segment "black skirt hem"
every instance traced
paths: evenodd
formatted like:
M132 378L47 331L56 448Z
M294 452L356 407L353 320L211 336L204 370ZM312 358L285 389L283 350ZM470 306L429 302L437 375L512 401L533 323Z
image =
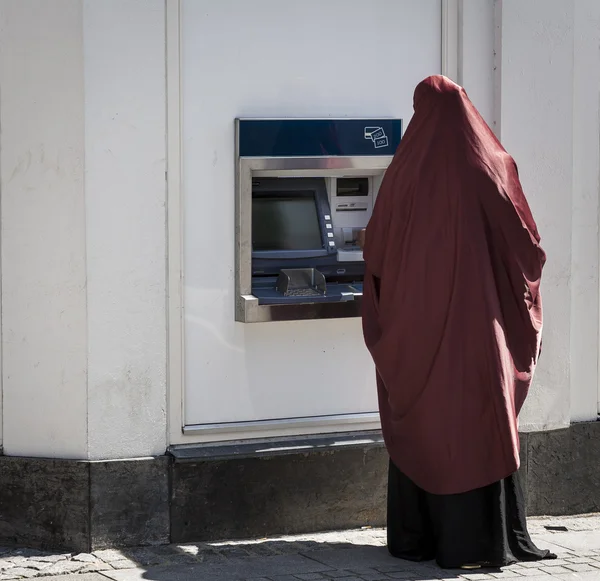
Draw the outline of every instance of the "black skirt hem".
M523 561L535 561L557 558L552 552L538 549L531 539L527 530L525 503L518 472L503 480L483 488L456 495L434 495L426 492L415 484L390 461L388 485L388 550L392 556L409 561L420 562L435 560L442 569L460 569L466 566L478 566L483 569L497 569Z

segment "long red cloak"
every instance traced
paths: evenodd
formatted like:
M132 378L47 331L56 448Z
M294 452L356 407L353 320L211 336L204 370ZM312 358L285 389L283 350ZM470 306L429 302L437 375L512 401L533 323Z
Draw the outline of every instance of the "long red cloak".
M433 76L418 84L414 98L414 115L384 179L366 233L364 253L366 265L363 320L364 339L376 365L380 413L386 446L395 465L425 491L435 494L456 494L485 486L511 475L519 466L518 415L527 395L540 351L542 322L540 281L545 258L537 228L523 192L516 165L467 97L466 91L445 77Z

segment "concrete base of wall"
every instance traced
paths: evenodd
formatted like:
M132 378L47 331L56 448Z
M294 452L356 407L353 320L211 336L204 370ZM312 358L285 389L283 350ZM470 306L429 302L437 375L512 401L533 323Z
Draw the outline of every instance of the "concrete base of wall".
M62 549L81 552L112 546L127 546L169 543L169 491L168 478L170 459L166 456L148 459L104 462L93 462L39 459L0 456L0 545L16 545L46 549Z
M20 458L0 456L0 545L15 544L41 548L86 551L113 546L128 546L257 537L278 534L385 525L387 456L379 434L370 433L280 441L174 449L159 458L105 462L85 462ZM565 515L600 511L600 422L578 424L560 431L522 435L522 473L525 480L530 515Z

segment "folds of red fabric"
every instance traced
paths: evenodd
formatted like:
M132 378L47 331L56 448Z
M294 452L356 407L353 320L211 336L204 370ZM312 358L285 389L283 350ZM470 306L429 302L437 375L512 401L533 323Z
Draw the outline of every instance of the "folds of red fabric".
M366 265L363 320L364 339L376 365L381 419L386 446L394 463L421 488L433 494L455 494L482 487L507 477L519 468L518 414L527 396L539 354L542 323L540 281L545 258L537 228L522 189L515 164L470 101L464 90L445 77L435 76L420 83L415 92L415 113L383 181L366 234L364 253Z

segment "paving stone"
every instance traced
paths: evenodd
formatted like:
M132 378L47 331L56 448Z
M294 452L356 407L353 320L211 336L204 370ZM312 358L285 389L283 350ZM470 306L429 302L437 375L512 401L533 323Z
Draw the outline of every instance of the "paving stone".
M550 576L546 574L536 574L538 575L522 577L523 576L515 578L515 581L555 581L559 578L552 576Z
M174 549L183 553L195 556L199 554L199 547L196 545L173 545Z
M110 562L109 564L113 569L118 570L128 569L132 569L137 567L137 563L134 562L127 559L121 559L121 560Z
M551 567L547 566L548 567L540 567L540 570L550 575L556 575L573 572L571 571L573 570L563 567L565 566L555 566Z
M124 555L122 551L111 549L104 549L106 550L93 551L92 555L106 562L122 560L126 557Z
M365 581L380 581L389 577L377 570L372 568L352 568L350 572L358 576Z
M600 545L600 530L588 531L570 532L550 535L536 536L536 540L541 547L546 540L553 545L557 545L575 553L579 557L581 553L597 549Z
M541 566L546 566L546 562L542 561L543 562L537 561L533 561L531 562L521 562L514 565L515 570L516 569L537 569ZM548 563L555 563L555 561L548 561Z
M160 555L148 549L143 548L141 549L135 549L124 551L126 558L138 564L138 566L142 566L146 567L149 566L158 565L165 559Z
M106 577L103 576L99 573L90 573L86 574L71 574L57 577L47 578L43 581L106 581Z
M240 550L246 553L240 552L237 556L270 556L275 555L280 553L272 550L268 544L259 544L255 545L248 545ZM230 553L224 552L227 556Z
M364 581L389 581L389 576L385 573L368 573L361 575L357 575ZM354 575L351 573L347 576L351 577Z
M561 581L598 581L598 572L584 572L582 573L571 573L568 575L561 575L554 577L550 578L546 578L546 581L554 580Z
M509 578L512 576L516 578L525 574L525 571L519 568L517 564L504 567L499 570L493 571L493 574L500 578L504 578L508 577Z
M113 569L109 564L102 562L97 562L99 563L87 564L78 572L79 574L90 573L95 573L103 571L108 571Z
M202 562L202 560L192 555L182 554L174 554L170 555L167 555L161 560L159 564L172 565L194 565Z
M243 547L228 547L220 550L221 554L227 558L242 558L251 556L251 553Z
M391 556L385 549L377 547L357 547L350 549L346 548L342 549L332 549L311 554L312 559L333 569L346 569L351 570L364 568L367 563L374 569L381 571L382 566L397 564L397 559Z
M24 565L28 562L27 558L22 556L12 555L14 556L10 556L7 560L8 561L15 565L19 566Z
M90 554L82 553L72 556L72 560L78 562L90 563L99 561L101 560L97 558Z
M539 568L539 564L538 562L538 567L534 567L524 568L518 571L521 575L529 579L530 577L543 576L547 576L548 574L543 571Z
M378 565L372 568L381 573L395 573L409 570L414 568L414 563L410 563L401 559L394 559L392 562L384 565ZM412 567L408 566L412 564Z
M156 579L174 581L187 581L193 579L200 579L204 580L220 579L229 581L259 577L265 577L269 578L288 575L294 576L300 574L323 572L332 569L311 559L298 555L290 555L288 556L262 557L252 557L244 559L231 559L222 563L213 563L194 565L188 565L181 567L161 567L119 571L105 571L104 575L116 581L137 581L143 579Z
M443 571L438 571L435 575L430 571L419 572L417 573L413 571L410 577L390 577L390 579L400 579L404 581L444 581L445 579L449 579L452 581L458 581L457 577L442 577ZM397 573L394 573L395 576Z
M492 578L501 580L510 581L518 581L519 579L523 580L523 575L519 572L513 568L510 568L491 574Z
M15 555L20 556L26 558L30 558L37 557L45 555L45 553L41 551L33 549L21 548L22 549L17 549L14 553Z
M35 577L38 572L32 569L20 568L14 568L9 571L8 576L12 576L14 578L26 578L24 579Z
M48 568L52 565L52 563L36 561L31 560L26 563L26 568L31 569L38 571L40 571L44 570Z
M53 554L36 557L36 561L43 562L52 563L64 560L71 559L71 553L63 553L61 554Z
M79 572L81 570L85 567L85 564L80 562L65 561L61 561L56 563L52 564L44 570L44 575L49 576L55 575L56 576Z
M563 560L568 564L584 564L588 563L589 558L581 557L570 557Z
M590 560L589 565L595 569L600 569L600 562L596 561L591 561Z
M548 560L543 562L545 567L554 567L563 566L569 562L564 558L560 558L558 559L552 560Z
M587 563L579 563L577 564L573 564L565 565L565 568L570 571L575 572L586 572L595 571L597 575L597 570L596 568L591 566Z
M1 559L0 557L0 572L2 572L5 570L12 568L16 566L13 562L8 559Z

